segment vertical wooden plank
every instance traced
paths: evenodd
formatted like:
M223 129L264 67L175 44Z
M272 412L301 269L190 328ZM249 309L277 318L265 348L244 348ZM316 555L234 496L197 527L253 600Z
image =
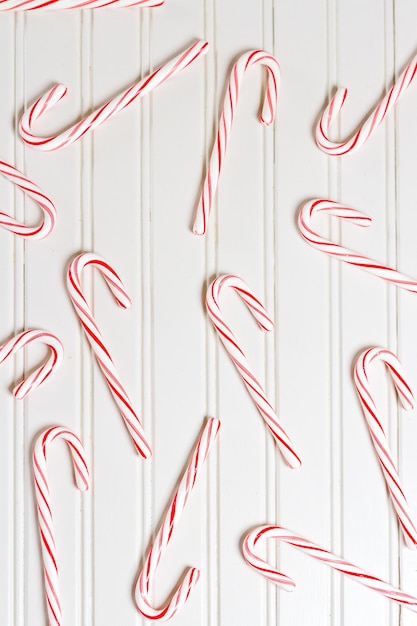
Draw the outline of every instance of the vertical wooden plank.
M384 283L363 272L344 266L341 270L341 299L340 322L341 326L340 377L341 390L343 494L342 501L342 549L345 557L384 579L390 579L390 556L392 549L390 524L392 509L387 498L385 485L358 401L352 380L352 366L359 353L369 346L386 346L389 338L395 343L395 320L389 320L390 304L395 297ZM386 88L386 74L392 75L392 40L388 39L387 20L391 19L385 12L385 3L369 2L364 12L361 3L338 0L337 9L338 84L349 86L350 95L340 119L340 137L349 136L356 124L364 120L368 111L373 109ZM342 157L339 165L337 199L362 210L373 218L374 222L370 228L362 232L356 227L345 224L341 226L341 240L346 247L366 253L370 258L383 261L387 260L387 237L389 203L387 166L391 159L389 126L383 125L366 145L355 154ZM388 624L390 609L386 600L350 582L343 581L343 612L345 619L360 624L367 624L370 620ZM395 423L396 413L388 415L390 388L384 371L375 367L371 375L373 387L378 390L377 401L385 420Z
M104 257L120 275L132 300L132 309L124 311L117 306L103 281L96 271L93 294L94 311L121 379L143 424L149 424L149 416L141 415L140 375L142 364L140 345L141 313L142 306L140 240L141 194L140 185L141 158L140 145L142 103L137 101L94 133L92 155L92 249ZM132 597L132 587L137 571L140 543L142 493L141 482L144 460L136 453L121 416L111 396L101 371L95 365L93 413L95 491L93 520L94 526L94 613L96 621L129 624L136 624L136 613ZM141 79L141 48L140 11L134 10L94 13L92 60L92 101L96 107ZM124 43L115 48L109 45L109 30L116 40ZM110 605L101 600L106 597L113 598ZM146 434L151 438L149 427Z
M144 151L149 189L142 210L147 223L150 285L146 295L150 300L152 316L152 423L154 447L152 482L148 487L152 495L153 515L147 526L147 541L158 528L201 429L208 412L205 395L204 312L203 304L204 266L204 240L193 235L190 228L202 169L205 59L201 58L153 93L149 101L148 117L143 120L149 124ZM193 493L155 578L154 599L156 607L164 603L176 586L185 568L192 565L202 570L200 582L187 601L186 605L172 621L173 625L203 623L210 617L204 612L212 599L207 597L208 572L206 557L210 540L207 534L206 483L209 466L205 464ZM181 1L175 5L167 3L163 11L152 14L150 37L150 69L171 58L202 37L203 8L200 3Z
M145 426L149 434L153 452L153 458L151 462L144 464L141 478L142 496L138 512L141 525L141 533L139 537L138 554L135 565L136 577L143 564L143 560L151 540L152 521L154 516L154 500L152 487L153 481L153 460L155 456L154 444L155 440L154 421L154 350L152 286L153 282L152 269L152 239L151 234L152 222L150 218L152 191L150 172L151 138L151 98L145 98L140 104L140 125L139 129L140 143L140 175L139 179L140 193L140 220L139 224L140 234L138 241L140 248L140 302L141 324L140 349L142 370L139 389L141 394L141 409ZM144 12L141 16L140 28L141 46L141 76L146 76L150 74L152 68L151 61L151 35L152 13ZM147 621L143 617L139 622L143 624Z
M263 135L263 180L262 201L264 218L263 223L263 245L264 249L263 260L265 304L266 309L275 320L277 319L275 307L276 289L276 274L275 270L276 244L275 226L276 220L275 188L277 179L275 143L276 135L279 125L280 113L278 112L272 133L267 128ZM279 475L278 468L283 461L277 451L275 443L266 431L265 446L265 462L264 466L265 488L264 521L277 520L279 515L278 507L279 497L276 497ZM279 351L277 341L278 330L275 326L274 342L266 342L264 368L265 390L269 398L273 398L274 406L279 406L279 387L276 383L278 370L277 365ZM274 2L270 0L263 0L263 49L277 57L278 53L274 46L275 40ZM265 622L266 626L275 625L277 618L277 607L279 591L277 586L266 583L263 590L266 596L261 600L265 606L266 618ZM271 542L267 553L271 561L276 557L278 547ZM281 103L281 94L279 93L277 102ZM290 423L286 421L290 434L291 430Z
M38 621L46 619L40 550L32 483L31 456L33 443L42 430L53 425L68 426L81 436L79 326L72 309L65 287L65 271L68 261L80 247L80 149L78 144L57 153L41 153L29 148L25 148L25 172L53 199L57 209L57 227L48 239L37 242L27 242L25 250L25 326L44 328L57 334L64 344L65 358L60 371L27 401L25 416L27 430L25 438L26 561L27 593L26 605L27 614ZM81 112L80 69L79 43L80 39L80 14L76 12L64 13L35 13L26 16L25 52L25 95L19 99L19 112L57 81L68 85L69 91L64 101L46 116L45 121L36 125L35 130L41 134L62 129L77 119ZM69 455L63 443L57 443L49 454L48 459L62 594L63 615L66 622L80 623L83 592L82 582L81 523L80 509L90 496L79 494L73 483L73 472ZM28 353L27 363L28 369L46 352L34 349ZM24 217L29 221L37 219L38 215L28 201ZM45 38L48 33L48 46L40 45Z
M246 567L240 552L240 540L254 524L264 521L266 494L265 469L265 445L271 445L265 424L248 394L230 358L216 336L218 344L217 376L219 415L224 424L219 450L219 571L218 586L220 618L229 621L232 614L236 622L265 621L266 610L261 602L265 583ZM239 275L261 300L265 300L264 263L263 249L265 220L265 213L262 201L264 190L263 166L264 162L264 133L273 133L272 129L263 129L257 117L265 81L262 67L249 69L242 82L239 101L221 174L209 227L214 232L216 226L216 253L212 270L218 274L229 273ZM216 91L219 110L214 120L217 125L232 66L241 55L249 50L262 48L263 42L263 18L260 4L230 2L216 4L215 25L216 51ZM247 356L253 372L265 385L265 346L274 346L274 335L265 338L237 295L230 291L222 294L221 305L222 312ZM214 132L208 139L211 149L215 136Z
M341 337L341 266L328 260L329 314L329 348L328 381L330 396L329 408L330 412L329 435L330 459L330 486L331 520L330 528L331 540L331 550L336 554L341 554L343 550L343 525L342 521L343 503L343 493L342 489L343 469L342 435L343 427L341 372L340 361ZM339 81L338 44L338 0L328 0L327 7L327 74L327 99L331 97L334 86ZM335 572L331 573L331 595L330 606L332 626L341 622L343 609L343 579ZM339 159L327 159L328 173L328 194L329 198L337 197L339 182ZM341 225L334 222L329 224L325 232L332 239L340 240ZM340 131L340 122L336 128Z
M25 461L25 448L26 430L25 426L26 408L22 403L16 403L14 413L14 541L14 590L15 594L14 613L14 622L19 626L23 625L26 588L27 555L25 549L24 534L24 526L26 511L26 492L25 474L27 467ZM25 242L19 238L14 238L13 245L14 275L14 290L13 297L15 329L21 329L25 323L26 304L25 299L26 294L25 289ZM25 56L26 50L25 41L26 21L23 15L16 16L15 28L15 115L18 114L19 103L25 99ZM25 165L24 149L15 134L14 150L15 154L15 164L18 169L23 169ZM25 202L21 196L15 205L15 217L19 220L23 219L25 214ZM15 367L21 371L24 364L23 354L18 354L15 359Z
M398 256L397 237L397 222L398 216L396 180L396 130L395 113L388 116L385 122L385 218L386 222L385 239L385 257L388 265L395 268ZM390 512L388 520L388 578L394 584L400 586L399 566L401 553L406 546L392 504L388 501ZM399 74L395 65L395 19L394 4L392 0L386 0L384 10L385 30L384 34L385 44L385 88L387 92ZM388 419L386 425L390 448L394 451L398 451L398 427L402 412L400 402L390 380L386 384L386 402ZM398 300L399 290L392 288L387 291L386 308L386 345L401 357L399 353L398 332ZM390 601L388 608L388 623L392 623L399 619L401 609L394 603ZM391 378L388 373L384 372L385 377Z
M303 464L299 470L291 470L280 463L277 491L277 523L324 546L331 546L331 502L333 473L332 440L332 409L331 372L329 366L332 315L328 260L305 244L298 232L296 225L298 211L307 200L326 195L328 183L328 160L316 148L312 135L315 119L326 93L329 73L327 2L304 3L296 2L275 9L275 51L282 68L282 83L275 139L275 235L276 243L275 262L277 335L276 340L277 382L277 406L297 445ZM278 545L279 567L295 579L297 587L293 594L278 592L276 612L278 624L305 623L314 612L314 620L322 624L329 623L331 612L331 577L329 571L296 550Z
M0 435L3 446L1 458L1 472L4 479L0 487L0 495L5 506L5 514L1 516L0 527L1 536L0 545L0 557L7 575L2 578L4 594L0 609L0 620L5 623L15 623L15 617L21 614L21 604L17 605L15 600L19 586L19 582L21 562L16 563L16 558L22 551L18 548L21 543L23 521L21 513L17 522L15 498L17 490L21 490L21 481L18 474L18 463L17 458L21 459L21 450L19 446L19 455L15 454L17 438L20 434L21 414L10 393L10 385L16 375L16 363L12 360L1 365L1 403L4 418L0 426ZM0 22L0 45L4 66L2 70L2 87L0 97L0 108L3 113L3 122L0 126L0 136L2 148L1 158L14 165L16 150L15 145L14 118L16 103L16 75L17 71L15 55L17 43L16 34L16 18L10 15ZM1 330L1 341L6 340L14 333L15 325L15 241L13 235L1 229L0 238L0 261L2 269L0 283L3 300ZM21 196L17 194L13 185L1 177L0 184L0 194L2 210L14 215L21 200Z
M93 537L95 533L94 506L95 475L94 450L95 439L93 402L94 392L94 372L95 360L83 330L79 324L79 342L80 426L79 426L89 460L92 474L92 494L83 504L81 530L82 576L80 582L81 596L80 609L83 623L90 623L94 620L95 608L94 588L95 584L94 569L94 546ZM80 235L79 251L93 250L93 206L92 195L93 165L92 152L93 136L89 135L78 144L80 164ZM92 71L93 55L92 57L94 12L86 11L80 15L80 41L79 45L81 112L83 117L93 109ZM84 291L89 302L93 302L93 276L87 272L82 281ZM74 259L72 254L69 264Z
M409 93L405 94L397 106L394 117L396 121L396 176L397 224L396 241L398 248L396 261L400 270L412 277L416 277L415 217L413 208L417 191L413 167L415 144L414 140L416 123L414 113L416 98L416 85L411 85ZM417 501L413 486L417 469L415 456L413 452L417 438L415 411L408 414L401 411L398 418L398 467L404 490L410 505L413 521L417 520ZM414 320L417 313L415 295L404 292L398 292L398 351L410 384L415 393L417 389L417 364L416 360ZM395 0L395 63L397 76L416 53L416 38L411 25L416 17L416 8L403 0ZM400 537L400 558L399 581L403 590L413 593L416 587L416 552L406 549ZM415 623L415 615L403 609L400 621L406 626Z
M204 579L204 592L202 610L202 626L214 626L220 621L221 609L219 588L221 560L220 555L221 526L220 521L219 488L221 481L219 462L219 444L207 461L207 473L205 506L202 530L207 538L203 559L203 565L207 573ZM217 79L217 0L205 0L203 18L204 38L210 43L210 50L205 60L204 77L204 98L202 102L204 118L201 124L202 140L201 178L198 182L195 204L199 201L206 169L210 158L221 101L222 88ZM218 369L219 342L206 313L204 331L205 409L209 415L220 417L219 404ZM202 302L203 308L207 288L218 274L217 230L214 214L211 223L204 238L204 252L205 278L202 290ZM221 431L219 438L224 438ZM215 553L215 559L211 556Z

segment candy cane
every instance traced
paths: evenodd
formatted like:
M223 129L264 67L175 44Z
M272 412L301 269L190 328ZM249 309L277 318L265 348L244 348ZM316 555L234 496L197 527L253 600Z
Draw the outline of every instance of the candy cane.
M241 56L232 68L217 132L217 137L212 152L196 214L193 230L194 234L199 235L205 234L211 209L226 151L240 92L241 83L246 72L253 65L260 64L266 67L268 75L264 102L260 120L262 124L269 125L273 123L275 116L278 98L278 91L280 83L280 67L277 60L271 55L261 50L253 50Z
M402 95L408 88L416 75L417 65L417 55L412 59L398 79L360 128L351 138L343 142L332 142L329 138L329 131L332 124L344 105L349 91L345 88L339 88L329 103L319 121L316 130L316 141L319 148L327 154L333 156L341 156L348 153L352 153L360 148L372 135Z
M21 349L33 343L42 343L50 348L50 354L47 360L31 374L13 389L13 395L18 399L24 398L43 383L62 363L64 352L62 343L56 336L48 332L40 330L27 330L15 336L1 345L0 346L0 363L4 362L15 354Z
M368 369L372 362L379 360L385 363L391 375L403 408L409 410L414 409L414 398L411 390L406 380L399 360L391 351L381 348L372 348L363 352L356 361L354 372L354 379L357 391L368 426L370 433L391 497L407 545L411 548L417 547L417 531L412 520L409 506L401 486L399 476L389 446L386 436L379 417L368 379Z
M322 213L340 218L362 227L370 226L372 219L356 209L325 199L316 199L305 204L300 211L298 219L298 226L301 234L307 243L331 256L351 265L356 266L401 288L417 294L417 281L393 269L354 252L340 245L323 238L312 229L312 216Z
M50 234L55 227L56 217L56 208L50 199L42 192L38 186L13 166L0 160L0 173L19 188L26 194L33 199L43 212L43 218L40 224L33 226L28 226L18 221L4 212L0 212L0 226L17 235L35 240L44 238Z
M233 275L223 275L214 280L207 291L206 300L207 310L212 323L238 371L248 391L276 441L285 459L291 468L295 468L301 465L300 459L296 453L290 439L282 426L278 417L267 398L264 390L252 372L244 352L237 343L236 339L229 326L225 322L221 313L219 302L221 291L225 288L234 289L242 299L262 330L269 331L273 329L273 323L264 307L242 279Z
M74 0L0 0L0 11L10 12L13 11L24 11L44 9L89 9L114 7L119 8L134 7L149 8L162 6L166 0Z
M62 613L58 572L56 546L46 460L47 450L50 444L57 439L63 439L68 444L73 462L76 485L80 491L88 491L90 484L89 471L85 457L85 451L79 438L71 431L65 428L56 426L48 429L37 439L33 454L33 468L39 527L43 563L45 587L45 593L49 622L49 626L63 626Z
M185 604L191 592L199 580L200 571L193 567L188 570L169 601L161 609L154 609L149 598L151 584L161 559L170 541L174 530L193 490L197 477L211 449L220 427L220 420L211 417L207 422L195 448L190 461L172 500L163 522L160 527L140 573L135 588L135 599L138 610L146 619L165 621L173 617Z
M246 561L251 567L286 591L291 591L296 587L295 583L291 578L274 568L256 553L257 543L262 539L278 539L301 550L306 554L326 564L352 579L377 592L391 600L417 613L417 598L409 595L363 570L355 565L336 556L330 552L307 540L279 526L261 526L250 532L245 538L243 544L243 554Z
M60 149L73 143L105 122L124 109L134 101L144 96L186 68L207 51L208 43L204 41L198 41L186 50L163 66L141 81L133 85L82 120L60 134L48 137L37 137L32 130L33 123L65 96L67 88L60 84L56 85L30 107L22 116L19 123L19 131L22 138L26 143L40 150L51 151Z
M145 458L149 458L152 453L148 443L141 423L133 408L131 401L120 379L111 356L104 343L102 335L97 325L90 308L82 291L81 280L81 273L86 266L91 266L97 268L103 276L119 306L125 309L129 307L131 303L130 299L119 276L103 258L95 254L89 253L84 253L77 256L70 264L67 275L67 286L72 303L78 316L111 392L131 436L137 452Z

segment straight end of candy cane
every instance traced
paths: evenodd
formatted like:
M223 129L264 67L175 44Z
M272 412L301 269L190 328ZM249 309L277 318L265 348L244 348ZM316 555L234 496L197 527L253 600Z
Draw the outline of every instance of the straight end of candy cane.
M296 469L301 468L302 462L295 450L292 442L281 425L278 416L274 413L274 423L267 422L270 430L286 462L291 469Z
M148 447L143 447L140 449L136 447L137 453L145 460L151 459L153 455L152 450Z
M399 395L402 408L407 411L411 411L415 409L415 399L413 394L411 390L407 388L407 393L405 394L404 392L400 394Z
M352 218L349 218L349 221L354 224L363 228L367 228L368 227L372 224L372 218L369 216L363 213L358 211L356 217Z
M263 330L267 332L271 332L274 328L274 322L267 314L265 309L265 317L262 318L262 320L257 320L259 327Z
M414 526L412 527L412 531L411 533L407 532L403 527L403 534L405 543L408 549L413 550L417 550L417 532Z
M289 450L286 448L284 449L281 445L280 447L283 455L288 465L291 469L297 469L301 467L302 466L302 462L300 458L298 456L293 450Z
M296 587L295 581L289 577L278 572L273 575L267 576L268 579L283 590L289 593L292 593Z
M116 301L119 306L124 309L128 309L132 306L132 302L129 296L125 293L121 294L120 292L117 293L117 297L115 292L113 292L115 296Z
M205 235L206 231L200 228L194 224L193 227L192 231L194 235L201 236Z
M183 54L182 66L183 68L187 67L191 64L201 56L205 55L208 51L209 45L208 41L202 40L198 40L188 48Z
M209 48L209 42L205 40L198 40L196 44L199 55L202 55L207 53Z
M139 442L132 435L133 441L137 454L141 456L142 458L146 460L152 457L152 450L148 442L144 436L144 432Z
M205 235L206 231L206 217L202 202L200 199L197 209L195 218L194 223L192 227L192 231L194 235L201 236Z
M75 479L76 485L79 491L84 492L88 491L90 488L90 479L89 474L84 474L86 473L81 474L77 472L75 472Z
M211 426L216 436L219 431L221 426L221 422L220 419L213 417L209 417L207 421L207 426Z

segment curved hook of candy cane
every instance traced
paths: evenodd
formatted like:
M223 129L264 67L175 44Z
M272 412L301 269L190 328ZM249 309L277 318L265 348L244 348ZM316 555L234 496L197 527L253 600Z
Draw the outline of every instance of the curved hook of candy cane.
M388 350L382 348L374 347L365 351L358 357L354 369L354 381L359 398L370 433L384 476L406 543L411 548L417 548L417 530L412 520L410 508L401 486L399 475L391 453L386 435L378 415L377 409L368 379L368 367L375 361L380 360L386 365L395 385L401 404L406 411L414 408L414 398L405 376L401 365L395 354Z
M26 110L19 122L19 132L23 140L28 144L40 150L47 151L57 150L73 143L105 122L124 109L134 101L144 96L186 68L207 51L208 43L204 41L198 41L186 50L158 69L141 81L133 85L82 120L78 122L60 134L48 137L39 137L34 134L32 128L34 122L41 117L60 100L64 97L67 91L65 86L57 84Z
M57 439L63 439L68 445L73 463L76 485L79 490L83 492L89 489L90 483L89 471L82 442L73 432L68 429L56 426L44 431L36 441L33 454L33 466L34 480L42 554L44 574L46 603L50 625L59 626L63 625L57 561L57 555L47 468L46 457L49 445Z
M100 367L115 401L122 416L138 453L145 458L149 458L152 452L139 419L133 408L132 403L120 379L111 356L104 342L102 335L82 290L81 277L84 267L91 266L99 270L110 289L117 303L124 309L128 308L131 303L130 299L119 276L109 264L101 257L92 253L84 253L77 256L70 264L67 275L67 286L72 303L77 314Z
M298 226L301 234L305 241L315 248L341 261L360 268L393 284L398 287L417 294L417 281L391 268L370 259L322 237L313 229L312 224L314 215L323 214L337 217L363 227L369 226L372 221L370 217L355 209L327 199L315 199L305 204L298 215Z
M166 0L0 0L0 12L24 11L44 9L58 9L62 10L75 9L88 9L116 7L117 8L126 8L131 7L150 8L162 6Z
M256 571L286 591L292 591L296 585L291 578L279 571L258 555L257 550L260 539L276 539L282 541L299 549L306 554L322 562L341 573L414 612L417 612L417 598L412 596L368 573L364 570L324 549L314 543L279 526L270 526L266 525L257 528L247 534L244 540L242 549L245 560Z
M331 99L319 121L316 130L316 142L319 148L328 155L335 156L340 156L356 151L367 141L382 122L386 116L395 105L401 96L408 88L416 75L417 67L417 55L412 59L398 79L374 110L362 125L359 130L348 139L342 142L332 142L329 138L329 131L332 124L345 104L348 92L347 88L338 88L335 94Z
M32 198L42 211L43 217L41 223L35 226L28 226L18 221L4 212L0 212L0 226L17 235L35 240L44 238L50 234L55 227L56 219L56 208L50 199L42 192L38 186L13 166L0 160L0 173L19 188L31 198Z
M194 449L191 459L177 489L144 563L143 567L138 577L135 588L135 599L138 610L146 619L165 621L172 618L185 604L191 592L199 580L200 571L193 567L188 569L172 596L170 601L161 608L157 609L153 607L149 597L152 580L156 572L162 556L170 541L174 530L185 507L193 489L198 475L208 455L220 428L220 420L211 417L207 422Z
M264 307L242 279L233 275L223 275L213 281L207 291L206 300L206 306L209 317L223 344L236 367L249 393L271 432L284 458L290 467L295 468L301 466L301 461L295 450L292 442L283 427L275 411L268 400L261 385L252 372L244 352L239 346L233 333L224 320L219 305L220 294L226 288L231 288L241 297L262 330L269 331L273 329L273 323Z
M281 74L279 64L276 58L264 51L258 50L253 50L242 55L234 65L232 69L219 122L216 139L212 151L196 213L193 229L193 234L202 235L206 232L208 219L210 214L224 159L238 101L242 81L246 72L251 66L259 64L265 66L267 70L267 83L260 121L265 125L271 125L275 118Z
M0 363L2 363L15 354L21 349L33 343L42 343L50 348L50 353L46 361L19 384L13 390L13 395L18 399L24 398L43 383L62 363L64 352L63 346L60 340L54 334L41 330L28 330L20 333L4 343L0 347Z

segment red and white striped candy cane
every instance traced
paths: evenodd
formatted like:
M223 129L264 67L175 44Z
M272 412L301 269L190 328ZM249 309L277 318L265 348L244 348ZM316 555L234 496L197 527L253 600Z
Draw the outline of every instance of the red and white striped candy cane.
M0 347L0 363L4 362L15 354L21 349L33 343L42 343L50 348L50 355L46 361L19 384L13 390L13 395L18 399L24 398L43 383L62 363L64 352L63 346L60 340L54 334L41 330L27 330L20 333L4 343Z
M49 626L62 626L63 622L57 561L57 554L53 521L51 501L46 462L47 451L50 444L57 439L63 439L68 445L72 458L77 488L81 491L89 490L90 482L89 471L83 446L80 440L73 432L66 428L56 426L48 429L40 435L36 442L33 454L33 464L34 480L42 554L45 586L45 593L49 622Z
M206 298L206 307L212 323L238 371L248 391L276 441L284 458L290 467L297 468L302 464L295 450L292 442L281 424L277 415L267 398L262 386L252 372L246 357L243 351L238 344L234 335L230 328L225 322L219 306L220 295L223 289L231 288L240 296L256 320L262 330L269 331L273 330L273 323L264 307L242 279L233 275L223 275L213 281L207 291Z
M314 215L323 214L334 216L362 227L369 226L372 221L370 217L355 209L327 199L316 199L305 204L300 211L298 219L298 226L301 234L305 241L315 248L350 265L356 266L397 286L410 292L417 293L417 280L409 277L392 268L381 264L320 236L312 227L312 219Z
M404 92L408 89L416 74L417 66L417 55L412 59L398 79L381 101L355 134L345 141L341 142L332 142L329 138L329 131L332 124L344 105L349 91L345 88L339 88L328 104L318 123L316 130L316 142L319 148L327 154L333 156L342 156L348 153L353 153L365 144L395 105Z
M60 149L73 143L105 122L124 109L137 99L143 97L187 67L207 51L208 43L204 41L198 41L186 50L158 69L141 81L133 85L79 122L78 122L62 133L48 137L38 137L32 131L33 123L65 96L67 88L60 84L56 85L26 110L19 122L19 132L23 140L31 146L44 151L52 151Z
M391 497L407 545L411 548L417 548L417 531L412 519L409 505L402 489L397 469L395 465L383 427L381 423L368 379L368 367L375 361L381 360L387 367L392 378L402 405L404 409L409 410L414 409L414 397L405 377L401 364L395 354L388 350L375 347L364 351L357 359L354 370L354 379L356 388L368 426L370 433Z
M262 124L269 125L273 123L275 116L278 99L278 92L281 74L279 64L275 57L262 50L253 50L242 55L234 65L232 69L219 122L216 139L213 148L196 214L193 230L194 234L199 235L205 234L209 217L218 183L221 170L224 160L237 106L242 81L246 72L251 66L259 64L266 67L268 76L264 102L260 120Z
M258 544L261 539L275 539L280 540L299 549L305 554L314 558L391 600L417 613L417 598L406 593L370 574L353 564L337 556L314 543L279 526L270 526L266 525L257 528L249 533L245 538L243 544L243 555L248 564L266 578L270 580L286 591L292 591L296 585L291 578L274 568L265 560L259 556L257 552Z
M125 309L131 305L130 299L119 276L109 264L101 257L92 253L84 253L77 256L70 264L67 275L67 286L72 303L78 316L111 392L131 436L137 452L145 458L149 458L152 453L141 423L133 408L132 403L120 379L111 356L105 344L101 333L83 293L81 282L81 274L85 267L90 266L97 268L105 280L119 306Z
M162 6L166 0L0 0L0 11L8 12L17 11L29 11L43 9L61 9L65 10L72 9L83 9L108 8L145 7L149 8Z
M0 173L19 188L26 194L35 201L42 211L43 215L42 221L37 226L29 226L18 221L4 212L0 212L0 226L17 235L35 240L44 238L50 234L55 227L56 219L56 208L50 199L42 192L38 186L13 166L3 161L0 161Z
M135 599L138 610L146 619L165 621L173 617L185 604L191 592L199 580L200 571L194 567L189 568L169 601L162 607L156 610L152 605L150 599L150 588L162 556L171 540L172 534L187 503L195 484L198 475L207 457L214 442L220 427L220 420L211 417L207 422L194 450L190 461L173 498L147 556L135 586Z

